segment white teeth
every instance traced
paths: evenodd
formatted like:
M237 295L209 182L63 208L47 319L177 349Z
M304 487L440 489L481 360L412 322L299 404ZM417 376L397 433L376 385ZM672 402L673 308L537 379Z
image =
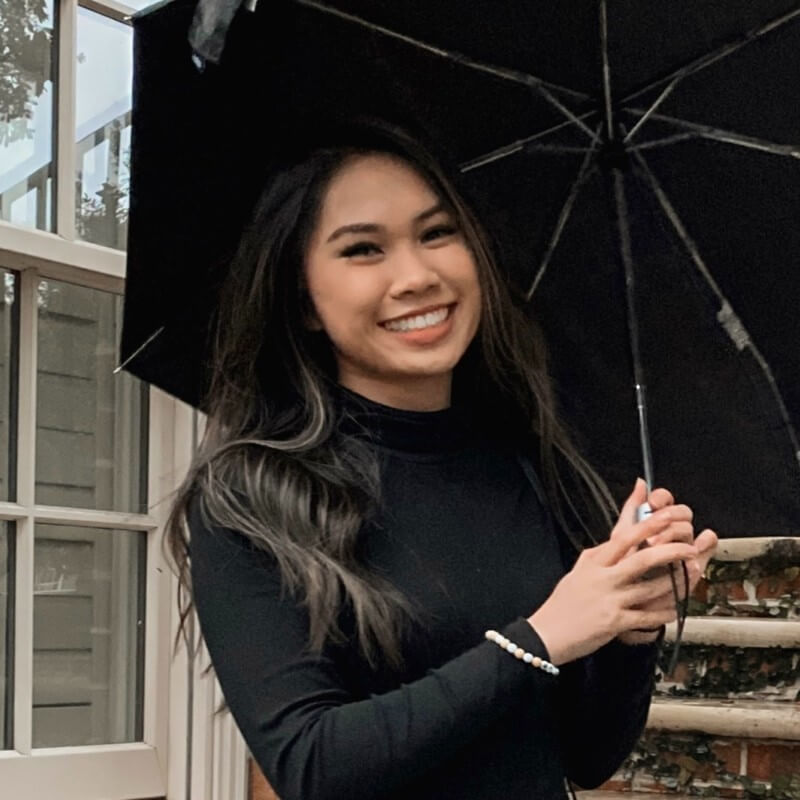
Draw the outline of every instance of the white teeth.
M409 318L386 322L385 326L388 330L395 331L402 331L417 330L439 324L445 320L449 314L449 308L445 307L437 311Z

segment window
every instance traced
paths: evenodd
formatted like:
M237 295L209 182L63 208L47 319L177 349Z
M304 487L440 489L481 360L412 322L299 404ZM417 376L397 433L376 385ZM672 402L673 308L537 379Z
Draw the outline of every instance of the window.
M36 502L49 505L136 512L143 513L146 508L146 421L147 397L144 386L124 372L115 374L117 344L121 329L122 298L118 295L51 280L39 280L36 290L36 304L38 313L36 471Z
M83 240L112 247L124 248L127 234L128 188L132 70L132 30L129 26L83 8L79 8L77 22L77 57L75 133L76 151L76 233ZM115 63L115 69L106 68L109 63Z
M12 713L13 709L10 692L11 684L10 678L11 670L9 658L13 636L12 616L14 591L13 584L13 573L14 561L13 557L14 535L13 523L3 522L0 526L0 749L5 749L10 746L11 738Z
M131 10L112 2L82 7L72 0L5 0L0 6L3 80L0 84L0 389L0 785L9 797L90 800L167 796L166 744L173 589L161 552L159 527L166 504L157 501L172 489L179 476L171 469L173 402L115 367L121 325L127 214L127 163L130 133L132 32L125 20Z
M175 581L163 558L160 529L169 507L169 496L187 468L197 434L197 413L115 368L121 323L127 229L132 61L130 14L151 4L150 0L0 0L0 297L0 795L28 800L106 800L160 797L201 800L245 800L246 749L229 716L213 715L222 698L204 653L172 652L176 628Z
M0 40L10 48L6 55L0 48L4 76L0 88L0 218L20 225L47 230L53 229L53 179L54 141L53 137L55 48L53 0L37 3L26 0L4 0L0 7Z

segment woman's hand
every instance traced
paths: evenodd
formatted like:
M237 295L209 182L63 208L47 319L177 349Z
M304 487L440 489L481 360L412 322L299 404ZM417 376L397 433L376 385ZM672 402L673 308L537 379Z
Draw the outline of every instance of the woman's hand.
M668 541L658 546L639 550L638 545L645 540L671 531L674 536L685 536L685 524L691 525L691 510L685 506L669 504L642 522L635 522L635 509L647 499L644 481L639 481L623 508L609 541L583 551L570 572L563 577L545 603L528 619L546 646L552 662L557 665L591 653L621 633L636 628L655 628L675 619L675 607L651 609L646 606L663 594L663 585L657 581L642 581L642 576L650 570L681 560L689 561L698 557L698 549L684 541Z
M652 537L648 542L651 547L669 542L682 541L689 544L693 543L698 550L698 557L686 561L690 596L716 551L719 537L711 530L706 528L695 540L691 523L681 523L670 526L660 533ZM656 578L662 591L658 596L639 606L639 610L650 611L665 610L675 606L675 600L672 583L668 571L662 576ZM621 641L628 645L649 643L658 639L659 629L651 632L631 630L622 632L616 636ZM662 509L674 504L674 499L671 493L665 489L655 489L646 500L654 511ZM675 573L679 601L685 598L685 587L683 571L678 569ZM636 549L631 548L626 556L631 556Z

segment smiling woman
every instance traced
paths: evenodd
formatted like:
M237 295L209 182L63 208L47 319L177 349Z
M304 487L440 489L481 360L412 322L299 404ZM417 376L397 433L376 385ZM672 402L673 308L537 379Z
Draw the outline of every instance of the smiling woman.
M449 406L453 371L476 333L480 316L480 292L476 264L466 240L454 221L454 212L446 207L419 174L402 161L379 155L354 157L344 164L329 184L306 258L306 281L314 312L313 325L326 332L333 345L340 384L373 400L400 408L436 410Z
M194 602L220 685L250 750L281 798L564 798L566 778L591 788L609 777L632 748L646 721L662 624L676 619L668 576L641 581L647 570L679 559L690 560L695 582L705 562L692 545L691 511L662 489L648 495L640 480L615 525L615 510L603 482L579 455L558 423L540 339L503 285L481 227L441 168L417 142L393 127L357 126L306 152L265 189L224 285L215 324L206 434L171 514L166 535L182 581L184 619ZM634 508L648 499L656 514L636 524ZM636 545L658 533L661 542L640 552Z

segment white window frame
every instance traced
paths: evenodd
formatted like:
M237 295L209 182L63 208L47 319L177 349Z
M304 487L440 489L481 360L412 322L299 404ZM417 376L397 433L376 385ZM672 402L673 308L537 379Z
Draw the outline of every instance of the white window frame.
M178 584L163 555L162 530L172 494L188 467L196 441L198 413L153 387L149 391L148 514L137 514L35 505L37 286L40 279L53 279L120 294L124 291L125 253L76 240L74 186L76 161L74 148L76 40L78 5L126 24L135 10L112 0L54 0L58 5L58 68L56 160L55 234L0 222L0 266L19 273L20 336L17 438L17 501L0 503L0 520L13 521L16 527L14 673L14 725L12 750L0 750L0 784L3 796L40 800L140 800L165 797L169 800L247 800L247 750L229 714L214 715L222 697L216 678L204 670L209 660L204 648L192 659L183 646L173 649L178 620L175 598ZM143 741L124 744L32 749L34 523L39 522L139 531L147 538L147 550Z

